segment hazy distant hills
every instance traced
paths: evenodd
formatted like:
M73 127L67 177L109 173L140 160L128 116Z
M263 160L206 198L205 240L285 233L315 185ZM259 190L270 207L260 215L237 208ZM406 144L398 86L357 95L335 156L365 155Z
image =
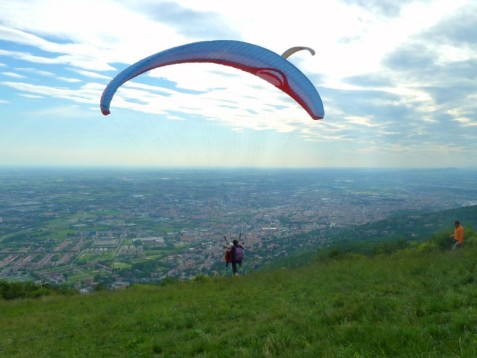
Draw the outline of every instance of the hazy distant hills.
M286 266L295 267L310 260L310 252L316 252L319 257L355 252L369 254L384 251L389 253L410 246L415 245L423 241L438 240L440 246L452 245L448 236L453 233L454 220L459 220L466 229L466 237L473 235L473 228L477 227L477 206L468 206L434 212L425 212L401 213L380 221L343 228L332 228L325 231L315 231L302 235L288 238L284 244L287 249L281 252L269 265L262 268L266 271Z
M394 239L417 240L423 240L427 239L433 234L445 230L453 232L454 221L459 220L463 226L468 228L477 227L477 206L468 206L459 208L452 209L429 213L411 213L395 215L384 220L341 230L337 235L332 235L333 239L358 240L385 240Z

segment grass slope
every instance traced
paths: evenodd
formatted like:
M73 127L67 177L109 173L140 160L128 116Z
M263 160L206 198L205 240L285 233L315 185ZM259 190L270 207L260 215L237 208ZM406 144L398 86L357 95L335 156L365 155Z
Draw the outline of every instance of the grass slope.
M310 263L302 267L288 268L236 277L198 277L195 281L174 283L164 286L137 286L121 291L104 291L87 295L51 296L34 299L0 301L0 355L11 357L229 357L444 357L477 357L477 247L471 238L463 249L454 251L441 251L426 243L388 255L367 256L352 253L335 259L312 258Z

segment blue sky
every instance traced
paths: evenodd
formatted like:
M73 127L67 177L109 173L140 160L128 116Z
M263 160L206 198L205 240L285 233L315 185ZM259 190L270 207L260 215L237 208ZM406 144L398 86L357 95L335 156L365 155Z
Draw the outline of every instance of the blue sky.
M352 167L476 167L477 152L477 1L437 1L347 0L312 3L308 0L281 1L143 0L118 1L100 0L0 0L0 166L104 166ZM295 102L270 84L245 72L215 64L184 64L160 68L138 77L119 90L111 105L111 115L104 117L98 108L101 93L110 80L123 69L144 57L168 48L192 42L218 39L233 39L257 44L280 54L289 47L300 45L312 47L317 53L299 52L289 59L313 82L322 97L326 118L316 122Z

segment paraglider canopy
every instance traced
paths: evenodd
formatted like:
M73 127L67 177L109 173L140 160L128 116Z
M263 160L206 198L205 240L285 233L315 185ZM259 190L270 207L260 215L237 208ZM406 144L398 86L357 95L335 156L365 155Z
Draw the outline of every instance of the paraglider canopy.
M202 62L213 63L233 67L250 73L263 79L277 87L286 93L305 109L313 119L322 119L324 115L323 103L316 89L309 79L296 67L286 59L285 54L289 56L303 48L293 48L288 50L281 56L265 48L245 42L229 40L216 40L191 43L165 50L145 58L126 68L114 78L110 82L103 92L100 104L101 111L105 115L110 114L110 105L114 95L120 86L137 76L153 69L165 66L186 63Z
M310 52L313 56L315 55L315 51L312 48L303 46L294 46L296 47L292 47L285 51L282 55L282 57L286 59L295 53L299 51L306 50Z

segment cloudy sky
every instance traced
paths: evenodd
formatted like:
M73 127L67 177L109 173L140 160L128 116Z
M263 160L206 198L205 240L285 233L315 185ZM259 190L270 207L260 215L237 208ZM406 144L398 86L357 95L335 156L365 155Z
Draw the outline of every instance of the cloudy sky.
M477 0L416 1L412 0L271 1L155 0L0 0L0 166L143 166L370 167L475 167L477 161ZM192 42L217 39L230 39L254 43L280 54L289 47L300 45L314 48L316 56L302 50L288 59L315 84L324 104L326 118L315 121L295 102L274 86L248 73L216 64L185 64L163 67L142 75L122 87L111 102L111 115L103 116L98 108L102 90L116 74L142 58L169 48Z

